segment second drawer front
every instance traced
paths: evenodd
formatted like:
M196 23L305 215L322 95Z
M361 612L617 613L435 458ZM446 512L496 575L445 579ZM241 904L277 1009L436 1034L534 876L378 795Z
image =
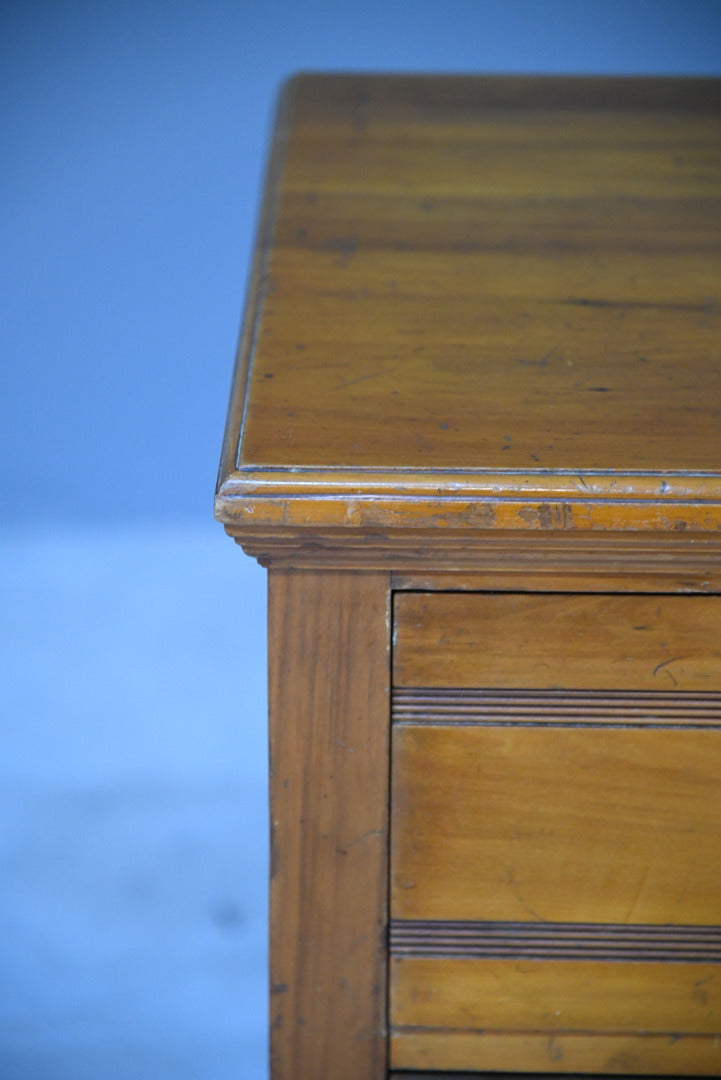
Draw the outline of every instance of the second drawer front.
M393 736L392 842L392 910L397 918L416 919L639 923L721 923L721 731L534 727L398 725Z

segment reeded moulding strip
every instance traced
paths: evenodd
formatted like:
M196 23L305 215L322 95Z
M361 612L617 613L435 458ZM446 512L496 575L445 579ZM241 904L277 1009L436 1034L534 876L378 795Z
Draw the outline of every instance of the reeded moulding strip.
M412 688L394 688L392 699L392 719L395 724L406 725L552 727L673 727L697 729L721 729L721 696L718 692L614 691L516 690L473 688Z
M627 924L454 921L450 920L408 920L394 919L389 924L389 949L392 958L408 957L484 959L652 962L721 963L721 926L706 926Z

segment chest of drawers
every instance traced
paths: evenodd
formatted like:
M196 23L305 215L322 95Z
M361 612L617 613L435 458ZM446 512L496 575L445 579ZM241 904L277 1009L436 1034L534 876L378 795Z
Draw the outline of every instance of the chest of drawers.
M268 567L271 830L271 1055L273 1080L378 1080L394 1075L491 1074L721 1075L721 84L712 80L299 76L282 93L217 490L216 515L242 547Z

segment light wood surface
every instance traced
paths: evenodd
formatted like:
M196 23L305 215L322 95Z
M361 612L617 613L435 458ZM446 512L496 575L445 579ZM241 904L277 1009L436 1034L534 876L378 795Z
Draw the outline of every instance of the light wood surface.
M380 1080L386 1075L386 972L389 660L388 632L389 575L276 571L270 575L269 612L269 672L271 839L270 936L271 1060L273 1080L346 1080L350 1076Z
M394 917L432 919L524 920L607 923L721 924L721 730L589 729L403 725L394 730L391 857L391 906Z
M721 981L718 964L674 964L517 961L453 959L436 960L416 957L393 960L391 1013L393 1024L401 1028L434 1028L545 1033L582 1033L594 1029L613 1034L671 1034L716 1035L721 1007Z
M282 90L216 492L216 516L247 551L270 568L269 681L271 773L271 1068L273 1080L384 1080L396 1070L563 1075L721 1075L721 753L721 80L300 75Z
M391 1063L398 1068L551 1070L716 1075L719 1069L721 906L721 600L714 596L540 592L457 592L396 592L394 600L393 719L391 821Z
M661 568L649 558L649 566L642 571L637 568L635 572L624 571L618 563L609 569L605 559L599 557L582 572L575 560L555 558L548 551L539 554L535 570L527 564L517 564L511 569L462 570L400 569L392 573L393 592L408 591L418 592L445 591L486 592L581 593L690 594L711 594L721 592L721 567L708 552L693 568L683 559L683 553L680 549L675 561L672 556Z
M252 375L237 380L217 506L219 518L243 536L266 525L324 528L570 530L716 531L721 521L721 368L717 357L721 332L721 81L693 80L365 77L301 76L286 86L239 369Z
M450 593L397 593L394 605L394 683L398 686L425 687L547 688L650 691L721 691L721 598L714 596L656 596L520 594L474 594Z
M614 577L632 574L641 581L639 591L649 591L643 582L656 577L655 591L721 591L721 531L714 534L690 534L682 530L658 533L533 531L529 533L485 530L483 513L479 514L476 528L465 532L447 527L447 520L441 516L437 530L405 528L400 510L396 527L370 530L340 524L332 529L227 525L226 529L261 565L293 568L386 569L413 572L446 571L463 575L491 573L534 574L542 589L555 579L560 591L569 591L564 583L573 571L588 577L611 578L609 592L615 589ZM466 503L468 522L474 516Z
M586 1074L653 1076L669 1076L678 1079L687 1076L719 1076L720 1065L718 1036L628 1035L585 1033L501 1033L489 1031L427 1030L398 1032L391 1042L391 1065L396 1069L451 1070L453 1079L457 1070L480 1070L473 1076L493 1075L493 1080L502 1080L497 1074L526 1069L525 1075L550 1073L571 1076L576 1080L587 1080ZM404 1074L402 1080L414 1080L414 1073Z
M389 1072L389 1080L449 1080L446 1074L435 1070L431 1071L421 1070L403 1070L402 1072L394 1071ZM497 1074L484 1071L476 1071L472 1073L455 1071L452 1080L499 1080ZM504 1071L503 1080L528 1080L528 1074L515 1072ZM544 1080L567 1080L568 1074L543 1071ZM599 1080L600 1074L591 1074L587 1072L584 1075L584 1080ZM616 1080L633 1080L629 1074L622 1075L615 1073Z

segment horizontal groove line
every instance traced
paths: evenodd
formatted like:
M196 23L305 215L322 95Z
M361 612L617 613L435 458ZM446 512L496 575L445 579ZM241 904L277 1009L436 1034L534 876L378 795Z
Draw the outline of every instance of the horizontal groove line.
M407 718L394 718L394 725L401 727L431 725L451 727L530 727L585 728L614 728L618 729L641 728L675 730L721 730L721 722L662 722L651 720L639 720L635 722L616 720L595 720L565 721L552 719L544 720L477 719L473 718L455 719L428 715L423 717Z
M714 692L626 692L613 694L606 691L533 691L438 688L398 688L393 691L392 714L394 723L485 724L579 726L609 725L622 726L668 726L710 728L721 728L721 694Z
M405 1036L417 1034L468 1035L488 1036L501 1035L524 1035L549 1037L548 1029L523 1029L458 1027L432 1025L392 1024L391 1029L392 1035ZM622 1077L612 1074L582 1074L582 1078L577 1073L565 1074L562 1078L545 1073L541 1074L511 1074L507 1080L531 1080L531 1075L540 1080L600 1080L608 1080L609 1075L615 1076L617 1080L641 1080L642 1075L646 1080L684 1080L677 1074L661 1076L644 1074L636 1074L632 1077L624 1073ZM553 1035L605 1040L610 1037L628 1037L628 1030L609 1028L602 1031L595 1029L554 1027ZM422 1073L392 1073L394 1077L403 1075L404 1080L412 1080L417 1076L430 1077L434 1080L477 1080L486 1076L495 1080L503 1080L498 1073L488 1074L475 1072L471 1074ZM665 1040L678 1035L677 1030L669 1031L644 1031L641 1037L645 1040ZM718 1034L690 1031L683 1034L684 1040L718 1040Z
M715 953L721 960L721 944L717 942L706 944L700 944L695 948L679 943L668 944L660 943L652 948L651 943L628 943L624 946L607 944L573 943L543 944L524 942L498 942L483 944L468 943L422 942L401 942L393 941L392 946L393 951L422 952L426 953L442 951L446 954L448 951L477 954L507 952L515 956L519 951L542 954L573 953L612 953L622 955L638 952L642 947L644 951L664 956L671 952L680 952L702 956L708 955L709 951Z
M420 711L429 708L434 708L441 712L475 711L484 710L490 711L528 713L540 711L551 714L556 713L568 714L592 712L607 712L612 711L639 714L652 710L660 715L684 715L696 712L715 717L721 714L721 710L714 705L699 705L687 704L683 706L663 705L652 703L634 704L625 706L616 702L601 703L593 701L587 703L581 702L560 702L556 704L527 702L501 701L497 702L437 701L397 702L397 708L410 712Z
M512 932L494 933L491 931L483 933L483 937L495 941L526 941L541 945L548 944L574 944L605 945L612 941L618 948L644 941L650 944L672 944L701 946L706 944L721 945L721 935L712 933L692 935L645 935L641 932L634 934L618 935L602 932L596 935L588 933L575 934L559 932L545 935L534 935L522 932L516 934ZM393 942L428 941L427 934L433 934L433 941L441 940L449 943L480 939L482 932L477 931L466 934L456 934L446 931L429 931L395 931L392 937Z
M433 714L443 717L471 717L475 716L524 717L544 716L573 718L634 717L654 717L660 720L683 720L693 717L699 717L710 722L721 722L721 712L712 712L706 709L678 711L672 710L635 709L626 711L619 709L605 709L591 708L585 711L583 708L565 709L540 708L536 709L525 707L517 709L511 707L505 708L483 707L473 708L464 706L456 707L438 707L430 706L409 708L402 706L394 708L394 715L413 717Z
M597 950L611 950L619 952L632 951L642 946L653 951L660 951L677 949L692 952L699 952L709 949L721 950L721 942L715 941L690 944L681 942L629 942L624 943L574 942L539 942L500 940L484 943L437 940L432 942L409 939L392 941L392 949L466 949L471 947L480 951L487 949L506 949L513 950L521 948L537 951L551 950L556 951L562 950L571 951L580 949Z
M629 711L640 712L646 708L652 708L660 713L680 713L691 710L697 710L713 714L720 709L716 703L707 704L703 702L686 702L682 704L650 701L639 702L619 703L617 698L606 701L585 700L548 702L544 700L532 701L524 698L520 701L508 698L491 701L487 700L469 701L449 698L447 702L431 698L418 698L412 701L398 700L398 706L404 708L422 708L432 705L438 708L499 708L504 711L512 707L519 711L529 711L533 708L542 708L547 712L572 712L581 708L594 708L599 711L605 708L622 708Z
M480 955L495 956L506 955L513 956L520 955L594 957L615 956L632 958L641 954L662 959L676 957L680 955L701 959L712 959L716 962L721 961L721 945L714 943L692 947L678 943L671 945L660 943L654 946L649 943L629 943L625 946L575 943L541 945L527 942L467 943L445 943L441 941L433 943L392 942L392 954L409 953L421 955Z
M490 697L511 694L520 698L525 697L529 698L544 697L549 699L556 698L569 698L604 697L613 698L620 696L631 699L674 700L696 699L703 700L721 700L721 695L718 691L630 690L617 691L606 689L521 688L501 687L417 687L401 686L396 688L395 692L400 695L415 695L421 693L432 695L440 693L452 696L475 696L480 694Z
M583 924L539 924L536 928L523 923L515 924L477 923L455 923L451 920L416 924L414 920L393 920L391 924L391 933L397 936L422 936L427 934L442 935L452 938L471 936L529 938L536 940L544 937L555 940L560 938L585 939L590 941L627 938L635 941L641 938L652 940L658 939L683 941L710 940L721 942L721 927L694 927L662 928L631 925L596 924L587 926Z
M671 956L665 953L641 953L632 955L609 953L535 953L529 950L522 953L430 953L392 953L396 959L411 958L418 960L427 959L444 960L524 960L530 963L552 962L557 963L592 963L721 963L721 956L698 955L690 953Z
M636 937L640 935L659 936L672 936L685 939L696 936L721 938L721 926L713 925L665 924L648 924L517 921L395 919L390 922L391 932L439 932L446 931L450 933L524 933L556 935L566 933L594 936L605 935L614 937L625 934Z
M702 707L721 708L721 692L696 693L660 692L655 693L592 691L526 691L494 689L416 688L394 688L394 698L404 702L445 700L459 704L473 705L486 700L490 704L512 702L532 704L545 703L548 707L568 705L588 705L601 707L609 703L627 703L629 707L686 708Z
M612 960L721 963L721 927L667 926L588 924L483 923L474 922L391 920L389 938L391 956L456 957L473 959Z

